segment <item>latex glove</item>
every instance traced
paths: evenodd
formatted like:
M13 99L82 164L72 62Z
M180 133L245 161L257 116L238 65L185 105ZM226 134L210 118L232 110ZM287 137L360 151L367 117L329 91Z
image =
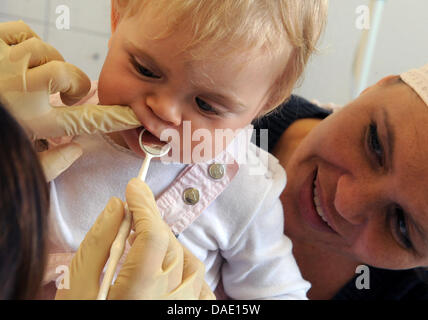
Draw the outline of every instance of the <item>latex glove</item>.
M129 208L132 212L135 228L134 241L115 282L110 288L108 299L215 299L214 295L204 280L205 269L203 264L186 249L180 243L160 216L152 193L148 186L143 182L137 179L132 179L127 186L126 197ZM120 225L124 214L124 205L118 198L112 198L105 209L86 236L73 259L70 268L70 289L61 289L57 291L56 299L95 299L98 293L100 283L99 279L109 254L110 249Z
M90 134L98 131L110 132L135 128L141 125L130 107L90 105L67 107L52 107L49 103L49 94L60 92L63 102L69 105L78 101L86 95L90 88L90 82L87 76L76 67L63 61L62 57L54 48L40 40L38 36L22 21L0 23L0 95L4 100L10 112L23 122L35 137L40 138L70 136L81 134Z
M59 92L64 103L69 105L78 101L86 95L90 88L90 81L86 75L76 67L66 62L58 51L43 41L22 21L0 23L0 99L11 114L15 117L34 139L89 134L97 132L109 132L125 130L139 127L140 123L130 107L116 106L85 105L68 107L52 107L49 102L49 95L54 93ZM49 152L42 154L41 162L48 181L54 178L71 165L82 153L78 144L63 146L54 152Z

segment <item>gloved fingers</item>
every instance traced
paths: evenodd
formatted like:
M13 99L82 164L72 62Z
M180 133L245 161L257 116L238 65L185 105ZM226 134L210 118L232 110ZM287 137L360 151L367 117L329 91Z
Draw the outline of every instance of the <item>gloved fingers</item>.
M127 239L128 242L130 246L132 246L136 238L136 234L135 232L131 230L131 231Z
M132 261L133 268L136 275L156 274L162 272L165 258L167 254L170 240L169 230L163 226L164 223L159 216L159 221L153 220L153 216L147 215L145 219L140 220L137 226L134 238L135 239L127 256L123 270L128 261ZM173 260L174 256L171 254L168 261Z
M185 278L184 277L182 282L175 290L171 291L169 295L168 294L168 299L175 300L185 300L192 299L194 300L199 299L204 281L198 273L195 273Z
M135 228L134 240L127 259L132 257L134 262L133 264L150 273L161 272L170 244L172 233L169 228L161 218L152 193L149 187L139 179L133 178L128 184L126 190L126 199L129 209L133 216L133 220ZM166 261L169 265L174 258L174 253L171 253Z
M199 296L202 289L202 286L205 281L204 279L205 275L205 265L197 258L185 247L183 246L184 255L183 278L183 283L189 281L193 283L193 289L197 298Z
M210 288L206 282L204 280L199 297L199 300L216 300L216 296L215 295Z
M39 39L40 39L38 35L26 24L21 20L17 21L0 23L0 39L4 40L8 45L15 45L33 37Z
M31 54L28 67L31 68L39 66L51 61L57 60L58 61L64 61L63 56L52 46L45 42L40 39L34 37L17 44L12 47L10 53L9 58L14 62L19 60L29 53Z
M163 297L168 293L168 274L162 273L162 264L168 248L169 235L164 232L159 232L158 228L148 223L146 232L139 232L136 237L122 267L121 268L114 284L110 289L108 299L150 299Z
M202 279L204 277L205 273L205 265L197 258L184 246L183 245L184 259L183 279L193 274L197 273L202 276Z
M205 272L205 268L204 264L191 253L183 245L182 247L184 255L184 263L181 283L174 290L170 291L170 294L168 295L168 299L199 299L203 294L203 297L209 298L209 288L204 287L205 282L204 278ZM202 294L202 289L204 291Z
M71 105L82 99L87 94L90 89L91 85L90 81L86 74L73 65L62 61L51 61L38 67L28 70L26 78L27 78L27 91L31 92L46 91L52 94L53 93L60 92L61 99L66 105Z
M108 299L163 299L168 298L170 292L174 290L181 285L181 280L183 261L183 250L178 247L170 247L170 241L171 237L175 238L172 234L169 229L159 225L159 222L164 224L160 217L156 217L153 215L147 215L148 218L145 224L140 223L138 229L145 225L146 231L136 233L135 239L116 280L110 290ZM181 293L183 297L187 297L185 293Z
M114 105L106 106L85 104L83 105L75 105L71 107L56 107L55 110L59 111L55 122L62 131L62 135L67 135L92 134L98 132L102 132L106 133L132 129L142 126L141 125L131 107Z
M132 178L129 182L126 189L126 198L128 206L133 215L133 220L135 231L135 238L133 248L139 243L142 247L146 246L148 254L153 253L157 250L158 254L154 255L153 267L160 270L174 260L174 247L170 248L172 232L161 217L152 192L146 183L136 178ZM166 261L167 264L164 263L166 255L170 251L169 256Z
M76 143L69 143L67 144L60 145L52 149L38 153L39 159L46 177L47 182L52 181L68 168L81 156L83 152L81 147Z
M183 279L184 255L183 247L171 232L169 232L169 243L168 248L163 261L162 268L164 274L168 275L168 292L172 291L178 287L181 283Z
M151 190L147 184L139 179L133 177L128 183L126 190L126 197L129 208L133 214L133 218L134 226L137 233L138 231L138 221L146 219L146 215L153 215L160 218L160 214L153 194ZM163 221L161 218L159 221Z
M85 237L72 261L70 269L70 290L72 294L71 299L95 299L98 293L99 287L100 276L102 272L110 253L110 248L115 238L118 231L124 215L124 206L120 199L113 197L109 201L103 212L98 217L96 221ZM59 292L65 290L58 290L57 294L57 298L62 298Z
M99 276L108 258L111 246L116 237L116 235L122 222L124 215L124 206L122 201L115 197L110 198L110 199L102 213L98 216L95 222L85 237L79 248L79 250L82 256L88 258L84 261L88 262L87 268L84 268L85 272L97 272L98 277ZM99 262L98 264L93 262Z
M208 288L204 287L204 265L179 243L167 225L162 219L157 208L152 192L145 183L137 179L132 179L128 184L126 191L126 200L129 208L132 213L135 224L135 239L117 278L110 291L109 298L140 299L197 299L201 297L210 297Z

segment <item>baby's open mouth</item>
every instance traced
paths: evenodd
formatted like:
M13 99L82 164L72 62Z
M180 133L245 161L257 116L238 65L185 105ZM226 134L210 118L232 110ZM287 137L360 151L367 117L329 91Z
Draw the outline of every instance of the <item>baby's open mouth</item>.
M143 127L139 127L137 132L138 134L140 146L143 150L143 145L147 147L148 147L161 150L164 146L170 148L169 146L165 146L168 144L166 142L162 141L154 135L149 131ZM144 132L141 136L141 131L142 133L144 129Z

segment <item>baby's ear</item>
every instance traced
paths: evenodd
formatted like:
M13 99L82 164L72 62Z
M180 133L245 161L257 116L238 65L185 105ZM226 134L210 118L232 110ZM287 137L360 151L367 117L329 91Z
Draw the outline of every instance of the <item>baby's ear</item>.
M370 91L370 89L378 86L382 86L390 84L396 83L399 78L400 80L400 76L398 75L390 75L388 76L387 76L378 81L375 85L372 85L363 90L360 94L361 95L368 91Z
M379 81L378 81L377 85L381 86L386 85L393 84L397 82L400 77L399 75L391 75L383 78Z
M118 13L116 1L112 0L111 1L111 15L110 13L111 19L111 33L114 33L116 29L119 19L119 13Z

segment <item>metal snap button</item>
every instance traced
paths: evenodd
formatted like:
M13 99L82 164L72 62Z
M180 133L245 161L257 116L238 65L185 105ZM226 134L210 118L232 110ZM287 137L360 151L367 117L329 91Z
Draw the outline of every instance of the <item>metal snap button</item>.
M186 204L190 205L194 205L199 202L199 192L197 189L193 188L188 188L184 190L183 195L183 200Z
M223 178L223 177L225 173L225 169L223 165L214 163L215 164L211 164L208 169L209 174L212 178L217 180Z

